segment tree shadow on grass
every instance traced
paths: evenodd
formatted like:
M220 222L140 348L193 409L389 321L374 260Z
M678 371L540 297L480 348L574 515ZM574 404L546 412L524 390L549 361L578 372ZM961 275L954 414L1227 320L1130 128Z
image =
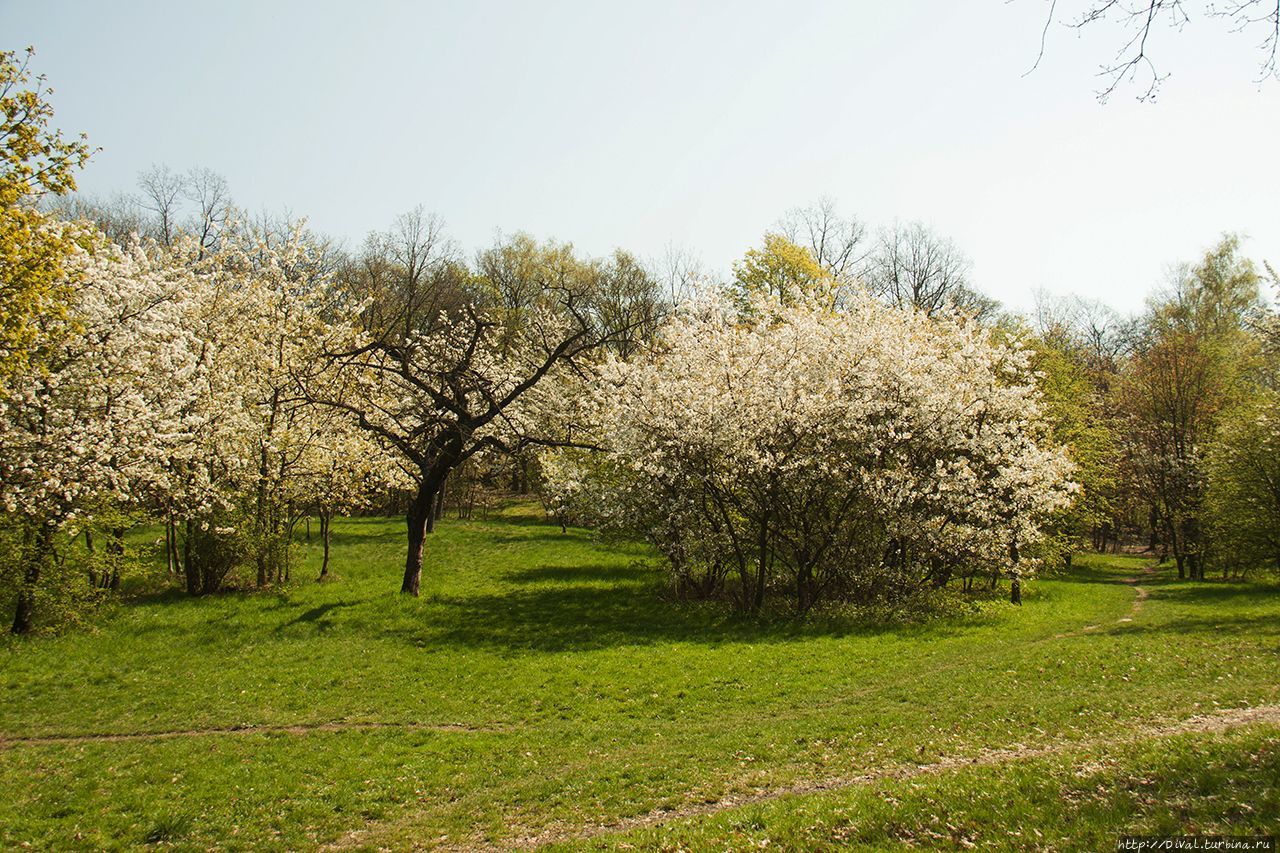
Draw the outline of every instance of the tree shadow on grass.
M508 528L519 526L504 524L500 527L489 529L483 528L460 531L465 535L481 538L486 544L497 545L519 543L539 544L549 542L572 542L591 543L593 538L588 534L578 531L571 530L567 533L562 532L558 526L530 526L513 530Z
M1160 582L1162 572L1148 573L1143 570L1152 565L1152 560L1139 564L1120 566L1099 565L1090 561L1076 561L1071 568L1044 574L1043 579L1069 583L1088 584L1115 584L1128 583L1131 578L1139 578L1139 583L1143 584Z
M735 613L727 602L673 602L665 594L665 585L650 566L584 565L580 566L543 566L511 573L508 577L520 585L508 591L471 595L438 594L429 601L430 609L416 625L402 626L397 633L414 646L442 647L497 648L546 652L587 651L665 643L694 643L708 645L736 642L793 642L815 637L904 633L926 630L940 637L977 629L978 625L958 619L940 619L925 626L858 622L852 619L830 618L799 620L787 613L755 618Z
M403 521L397 524L392 520L381 518L352 518L336 520L330 532L331 546L336 547L347 545L366 545L380 540L390 544L403 544L405 539L405 529ZM315 529L311 545L315 547L321 544L319 532ZM295 530L295 540L298 540L299 531ZM305 530L300 534L305 540Z
M641 562L625 565L549 565L515 570L507 572L503 575L504 580L517 584L536 583L572 583L580 585L587 582L627 583L653 585L655 572L652 566Z
M322 633L326 632L333 628L336 624L326 617L335 611L344 608L348 608L364 603L361 601L332 601L310 608L289 621L279 625L274 629L277 634L282 633L295 626L302 625L314 625L317 632Z
M1103 633L1117 635L1167 633L1173 641L1176 637L1197 634L1238 634L1252 636L1280 636L1280 584L1268 581L1211 580L1193 581L1166 576L1154 580L1142 579L1141 585L1150 590L1152 604L1172 609L1168 618L1127 622L1112 627Z
M1215 636L1228 635L1239 635L1252 638L1267 637L1280 637L1280 621L1273 612L1244 615L1225 613L1206 613L1202 615L1186 616L1152 624L1136 623L1125 623L1111 627L1099 634L1118 636L1149 636L1155 634L1166 634L1173 640L1198 635L1210 634Z
M1179 580L1172 578L1159 584L1158 594L1161 599L1182 604L1217 606L1234 605L1247 602L1264 603L1269 602L1280 609L1280 585L1263 581L1214 580L1200 581Z

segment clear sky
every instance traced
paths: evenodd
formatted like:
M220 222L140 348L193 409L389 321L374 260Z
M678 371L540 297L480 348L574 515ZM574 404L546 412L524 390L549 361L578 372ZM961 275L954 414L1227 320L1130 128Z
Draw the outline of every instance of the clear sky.
M1280 263L1280 83L1257 85L1257 34L1230 34L1221 22L1196 19L1180 33L1159 31L1155 59L1172 74L1156 103L1137 103L1133 87L1099 105L1095 70L1119 47L1118 31L1051 29L1042 65L1032 74L1047 0L854 0L850 2L384 2L82 2L0 0L0 48L37 47L35 68L49 77L58 124L102 147L80 182L92 194L131 189L138 172L154 164L209 167L225 175L242 206L305 214L316 228L353 243L418 203L439 214L462 245L478 249L500 229L563 239L594 255L618 246L655 258L670 244L690 248L710 269L723 271L788 209L827 195L871 225L919 219L953 240L973 259L975 285L1015 308L1028 308L1034 288L1093 296L1126 310L1137 309L1171 262L1192 259L1224 231L1242 232L1249 255ZM1066 15L1080 3L1058 0Z

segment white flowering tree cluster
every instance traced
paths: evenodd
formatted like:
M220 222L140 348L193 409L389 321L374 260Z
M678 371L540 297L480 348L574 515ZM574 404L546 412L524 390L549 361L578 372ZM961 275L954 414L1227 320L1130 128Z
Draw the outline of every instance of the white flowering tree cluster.
M166 470L173 446L186 431L186 412L194 401L199 345L179 315L189 280L184 272L156 264L142 251L125 253L101 243L75 252L66 263L75 284L67 310L42 316L26 368L7 376L0 397L0 498L21 542L20 586L15 612L14 631L29 629L38 585L54 563L54 536L66 525L104 502L127 503L166 487ZM155 383L157 375L173 376L172 382Z
M899 596L923 585L945 583L954 566L978 564L1012 577L1015 601L1020 578L1032 565L1026 550L1041 537L1041 522L1072 497L1071 465L1064 451L1049 442L1026 352L972 321L891 307L855 290L837 311L825 299L757 300L744 313L722 299L706 300L669 323L655 352L629 362L612 360L601 368L593 421L601 455L562 449L547 452L542 463L553 508L648 537L667 557L681 591L704 596L727 591L744 611L758 612L770 590L790 590L801 613L823 597L863 600Z
M803 611L825 594L864 595L943 577L959 561L986 563L1017 576L1041 518L1069 493L1065 458L1044 442L1025 354L965 322L889 308L848 287L858 229L830 228L830 215L806 220L813 254L779 237L740 268L735 299L701 305L668 326L657 353L648 349L668 307L652 274L625 251L598 260L522 235L500 240L469 265L443 236L439 221L414 210L347 259L297 228L243 225L217 175L154 170L142 177L142 206L54 205L72 225L35 209L40 195L74 189L70 171L92 152L43 130L50 113L40 91L24 92L25 69L5 53L0 71L6 129L0 159L0 248L6 297L0 359L0 545L19 554L0 565L0 581L15 603L14 631L30 630L39 597L66 567L72 534L106 531L118 558L131 520L162 521L171 571L193 595L217 591L235 565L256 565L259 586L288 579L293 526L304 513L319 512L328 558L329 520L387 490L407 492L408 544L402 590L419 590L424 539L438 514L447 480L484 453L527 459L530 447L557 447L563 455L545 459L556 505L570 512L586 503L608 520L659 541L682 581L710 594L732 581L744 609L759 610L768 589L789 583ZM600 378L609 393L581 393L580 382Z
M39 318L24 367L5 376L0 393L0 498L18 558L10 570L16 592L14 631L30 630L36 601L56 576L59 537L108 518L117 538L129 513L164 521L171 569L193 594L217 591L230 568L247 558L258 561L260 584L287 572L287 532L300 513L316 507L347 507L387 481L387 467L377 464L381 451L347 420L302 404L297 377L342 332L323 315L329 292L307 241L298 233L274 241L247 231L227 239L215 253L191 240L177 240L171 248L136 242L122 249L87 227L77 227L77 246L65 261L67 303ZM334 452L360 458L370 464L331 461Z

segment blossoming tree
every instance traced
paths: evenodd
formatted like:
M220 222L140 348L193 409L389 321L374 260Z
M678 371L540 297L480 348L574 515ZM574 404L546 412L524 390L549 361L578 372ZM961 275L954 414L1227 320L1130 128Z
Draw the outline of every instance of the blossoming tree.
M611 361L601 370L594 439L607 450L603 458L562 451L549 453L545 466L557 505L574 502L601 521L647 536L669 558L680 587L709 594L733 577L735 598L743 610L759 611L771 586L791 587L802 613L823 595L871 597L896 594L925 582L944 583L952 566L971 560L1003 570L1016 582L1026 568L1025 547L1039 538L1041 518L1071 498L1070 465L1063 451L1047 442L1026 353L961 317L933 317L884 305L865 293L854 292L837 311L825 299L757 299L745 314L716 298L682 315L668 327L656 354L629 362Z

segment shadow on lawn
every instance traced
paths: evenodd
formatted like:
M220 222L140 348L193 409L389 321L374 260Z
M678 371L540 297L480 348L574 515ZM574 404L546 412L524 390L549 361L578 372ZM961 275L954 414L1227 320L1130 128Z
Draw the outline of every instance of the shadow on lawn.
M665 594L665 580L651 564L637 563L627 566L600 564L568 567L551 565L513 571L504 577L513 583L511 590L473 595L439 594L430 599L429 608L410 626L402 624L398 632L416 646L494 647L544 652L583 651L664 643L694 643L712 646L734 642L790 642L812 637L908 633L924 629L940 637L976 629L973 623L944 618L924 625L864 622L821 614L801 622L786 610L757 619L733 613L726 602L672 602Z
M1109 628L1104 634L1116 636L1131 636L1161 634L1183 639L1195 635L1239 635L1254 638L1280 636L1280 623L1276 619L1273 612L1259 613L1255 615L1235 615L1207 612L1202 615L1184 616L1153 624L1126 623Z
M627 565L599 565L577 566L550 565L509 571L503 575L504 580L518 584L551 582L584 584L590 582L627 583L654 584L655 570L641 561Z
M1169 607L1171 612L1168 618L1151 621L1128 622L1109 628L1105 633L1115 635L1164 633L1172 638L1197 634L1239 634L1253 636L1280 636L1280 624L1274 615L1280 604L1280 584L1268 580L1212 579L1201 581L1178 579L1172 567L1162 567L1160 571L1141 578L1138 584L1149 591L1151 600Z
M1155 563L1154 558L1123 558L1123 563L1108 555L1087 555L1083 558L1076 560L1071 568L1045 574L1045 579L1070 583L1093 584L1121 584L1132 578L1140 578L1140 583L1156 582L1160 577L1161 570L1154 573L1147 572Z
M312 607L291 620L280 625L275 629L276 633L281 633L296 625L313 624L319 633L325 633L336 625L326 617L335 611L344 608L349 608L364 602L359 601L332 601Z

